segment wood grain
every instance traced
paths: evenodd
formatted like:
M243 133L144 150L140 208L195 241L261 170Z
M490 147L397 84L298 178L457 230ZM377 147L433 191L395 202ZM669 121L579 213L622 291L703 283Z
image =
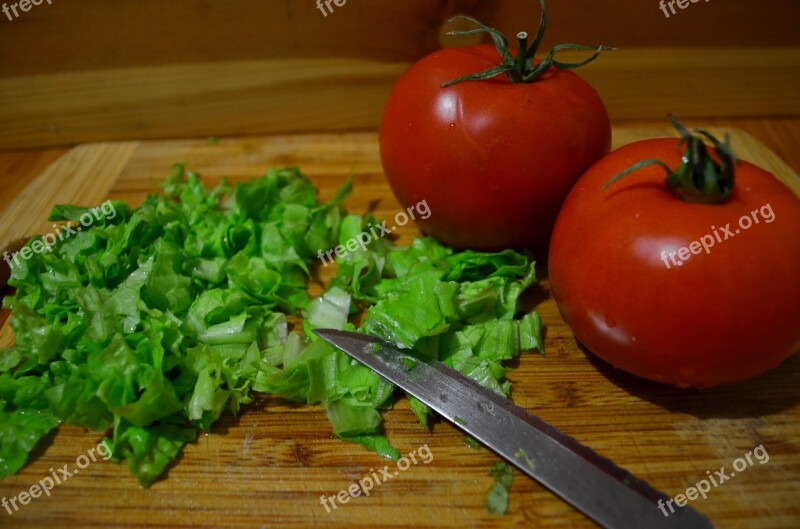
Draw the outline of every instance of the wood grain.
M230 0L224 3L205 0L138 0L135 4L118 0L83 0L79 2L56 2L42 5L10 22L0 13L0 77L198 63L307 58L347 58L394 62L411 62L439 48L444 21L457 14L469 14L512 35L523 29L534 32L539 18L539 0L367 0L349 0L326 17L317 9L315 0ZM602 43L623 48L800 47L800 35L795 28L800 17L800 4L794 0L715 0L707 5L694 5L667 20L658 6L658 1L624 0L550 0L549 5L549 28L542 46L549 47L560 42ZM464 41L447 39L448 45Z
M776 117L774 118L739 118L735 119L725 118L710 119L708 118L684 120L685 125L690 128L709 126L731 129L738 129L748 133L789 165L795 172L800 174L800 151L796 147L800 142L800 118L784 117ZM658 120L628 121L615 123L620 127L643 127L647 128L663 125L663 119Z
M588 528L594 525L530 480L515 476L509 513L499 519L483 512L482 501L491 483L485 471L496 459L489 451L467 449L461 433L441 422L428 431L418 425L403 399L386 416L386 431L402 454L427 444L433 456L432 463L415 465L374 489L369 497L358 497L328 514L318 501L321 495L332 496L386 463L360 448L333 440L323 412L317 407L287 405L276 399L261 398L238 418L224 416L208 434L186 448L166 479L143 491L123 467L98 461L11 516L0 511L4 526L24 528L56 527L270 527L458 527L481 528L519 527ZM546 357L523 355L511 373L515 401L670 494L676 494L761 444L768 450L770 461L749 468L692 505L710 517L718 528L788 528L800 526L800 510L796 500L800 475L800 390L796 382L800 373L800 357L796 356L772 372L746 383L707 391L681 390L648 383L608 367L580 349L558 313L545 280L526 300L526 306L538 310L546 326ZM70 185L54 190L40 184L41 200L31 202L27 215L3 213L0 227L38 214L37 208L85 185L84 203L119 197L136 205L157 188L151 179L166 174L174 161L188 161L211 185L225 176L237 180L258 176L274 165L298 164L318 187L323 198L331 196L355 161L354 194L346 205L354 212L374 209L377 215L391 215L399 208L382 177L375 134L319 134L222 140L217 146L198 140L87 145L62 157L50 170L52 177L63 176ZM75 467L75 459L95 446L101 436L66 426L50 438L21 473L0 482L0 497L13 497L50 474L49 468ZM734 140L742 157L759 161L786 182L799 179L795 173L746 134L734 131ZM615 128L615 145L666 133L666 128ZM400 229L398 244L407 244L416 233L410 225ZM7 324L0 333L0 347L11 339ZM99 167L115 151L121 161ZM100 181L90 183L79 176L91 173ZM320 272L325 279L334 272L328 267ZM95 170L75 166L92 163Z
M359 59L319 59L315 58L188 64L0 78L0 99L15 102L0 108L0 148L16 148L129 138L143 139L253 134L257 133L367 129L376 129L388 92L408 64L378 62ZM617 51L606 55L580 72L600 93L613 119L661 118L669 112L682 117L800 115L800 48L738 49L656 49ZM573 55L565 52L564 61Z
M388 92L407 65L442 46L474 43L476 39L444 37L448 17L470 13L512 35L521 29L534 30L538 19L537 0L350 1L324 17L313 0L233 0L223 3L200 0L141 0L135 3L103 0L43 4L11 21L0 15L0 149L73 144L96 141L274 133L375 129ZM702 2L666 19L654 0L594 0L589 8L584 0L550 2L550 26L542 50L560 42L603 43L621 48L581 71L606 101L613 119L660 118L669 111L687 117L800 115L800 34L796 30L800 7L796 0Z

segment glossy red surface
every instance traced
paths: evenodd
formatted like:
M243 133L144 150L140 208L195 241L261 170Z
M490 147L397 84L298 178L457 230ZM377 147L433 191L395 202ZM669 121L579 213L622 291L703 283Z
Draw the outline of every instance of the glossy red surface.
M512 83L503 75L484 81L472 81L441 88L441 83L497 65L501 59L494 47L483 45L440 50L415 63L396 84L386 104L380 128L380 144L383 167L393 191L404 208L426 200L433 214L419 225L426 232L453 246L486 249L533 247L545 248L560 206L572 186L584 171L610 150L610 126L607 112L594 89L573 72L552 69L534 83Z
M676 168L682 155L675 138L640 141L619 149L592 167L577 183L566 200L557 221L550 246L549 271L553 294L561 313L579 340L590 350L615 366L643 377L680 386L706 387L744 380L774 367L800 348L800 215L800 200L770 174L744 161L737 167L735 189L723 205L701 205L676 199L664 183L665 171L653 166L634 173L602 192L602 184L640 160L657 158ZM670 254L694 242L701 242L688 251L673 260Z

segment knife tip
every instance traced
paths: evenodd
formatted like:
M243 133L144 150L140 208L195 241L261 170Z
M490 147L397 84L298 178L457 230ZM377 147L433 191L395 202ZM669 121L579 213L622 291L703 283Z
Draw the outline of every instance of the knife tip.
M345 350L351 349L355 346L359 346L363 347L364 345L374 343L375 339L366 335L348 331L322 328L323 329L311 329L318 337L339 348Z
M320 338L325 339L323 340L329 341L328 339L329 333L333 330L329 329L312 329L312 332Z
M321 328L317 329L312 329L312 332L322 339L330 343L334 343L338 339L349 337L349 333L342 331L334 329L326 328Z

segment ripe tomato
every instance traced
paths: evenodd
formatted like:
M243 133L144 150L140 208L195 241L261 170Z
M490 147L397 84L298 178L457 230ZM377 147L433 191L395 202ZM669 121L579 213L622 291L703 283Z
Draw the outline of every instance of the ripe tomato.
M502 61L498 50L488 44L439 50L416 62L397 82L387 101L380 126L380 150L384 171L395 195L405 208L426 199L433 214L427 219L418 221L422 230L452 246L488 250L507 248L545 248L560 206L572 186L582 173L610 150L610 125L607 111L594 89L573 72L552 67L531 83L512 82L505 77L463 82L442 88L442 83L493 67Z
M645 378L681 386L707 387L739 381L771 369L800 348L800 340L800 201L771 174L745 161L735 167L735 183L729 196L720 204L695 203L677 199L664 180L664 171L656 167L643 168L603 191L602 185L627 168L645 159L659 159L671 167L679 166L683 151L672 138L637 142L618 149L592 167L577 183L563 205L551 240L549 266L552 291L563 318L586 348L615 366Z

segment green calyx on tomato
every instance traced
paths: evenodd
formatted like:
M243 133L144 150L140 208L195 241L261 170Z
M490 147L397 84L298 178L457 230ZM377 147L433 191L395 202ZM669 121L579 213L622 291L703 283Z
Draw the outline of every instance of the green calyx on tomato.
M727 200L733 190L735 179L735 166L738 162L729 144L729 137L726 133L725 141L721 142L708 132L698 129L692 135L671 113L668 117L681 136L679 146L686 144L686 150L683 155L679 166L674 170L661 160L653 159L644 160L630 167L604 184L603 190L626 176L647 166L657 165L665 169L667 173L666 184L674 190L679 199L689 202L705 204L720 204ZM703 136L712 142L718 161L709 154L708 148L703 141Z
M456 20L460 19L467 20L479 27L471 30L448 32L448 35L463 36L485 33L490 34L503 62L486 70L448 81L442 84L443 88L460 82L489 79L504 73L510 81L518 83L532 83L552 67L560 69L575 69L583 66L595 60L603 50L612 50L616 49L601 45L597 46L589 46L573 44L560 44L553 47L546 57L537 64L533 59L545 33L547 22L547 13L545 0L540 0L542 11L539 28L533 42L528 46L528 32L521 32L517 34L518 50L515 57L510 51L508 39L498 30L483 24L475 18L467 16L457 16L450 20ZM586 60L576 63L566 63L555 60L555 54L564 50L571 50L594 51L593 55Z

